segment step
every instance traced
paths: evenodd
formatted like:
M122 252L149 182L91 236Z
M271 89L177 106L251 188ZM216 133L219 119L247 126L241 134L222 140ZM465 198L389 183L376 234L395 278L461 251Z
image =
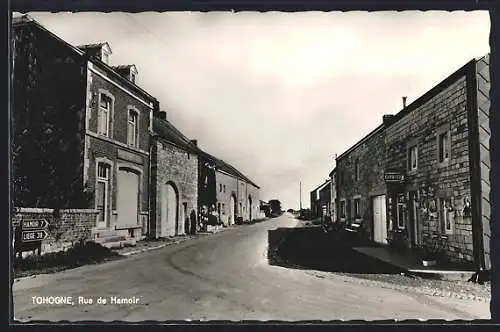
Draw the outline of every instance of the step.
M113 236L99 237L94 239L94 242L99 243L103 243L116 242L123 241L127 240L127 237L122 235L115 235Z
M107 248L110 249L117 249L122 248L126 246L136 246L136 240L132 238L128 238L128 239L117 241L113 241L101 243L102 246Z

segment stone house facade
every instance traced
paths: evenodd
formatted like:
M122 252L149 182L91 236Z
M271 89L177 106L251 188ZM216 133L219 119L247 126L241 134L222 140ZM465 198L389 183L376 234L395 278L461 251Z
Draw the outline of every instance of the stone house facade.
M191 234L195 232L198 209L198 156L200 152L195 143L187 138L167 120L165 112L156 112L153 121L153 133L151 141L151 226L150 235L155 238Z
M385 158L385 139L384 124L380 125L336 159L337 191L337 198L338 202L337 217L340 222L344 223L348 226L354 223L359 224L367 237L377 242L386 243L386 237L382 231L386 228L382 220L374 218L374 214L383 213L384 207L379 205L379 200L385 200L385 194L386 190L384 180Z
M451 261L472 263L478 268L489 269L490 209L489 199L490 191L489 112L489 55L470 61L436 86L395 115L385 115L382 124L344 153L337 158L336 172L339 220L348 224L354 222L362 224L366 237L380 243L386 243L396 235L403 246L408 248L433 247L438 239L443 239L445 257Z
M417 100L390 119L386 129L386 171L404 175L401 182L388 185L387 213L389 231L402 230L405 235L406 247L433 246L433 237L444 235L447 239L446 255L450 260L470 262L478 267L489 268L489 240L490 236L489 215L489 166L489 55L477 59L473 59Z
M319 191L319 204L322 218L323 217L330 216L331 208L331 184L330 180L327 180L325 184L323 186Z
M336 174L336 168L335 168L329 173L330 189L330 210L329 212L332 219L332 223L337 221L337 206L338 204L337 199L337 195Z
M19 203L27 207L96 209L98 213L93 232L94 237L111 233L118 236L139 238L146 233L149 216L149 142L152 112L160 107L158 101L135 83L137 72L134 66L125 66L115 69L108 63L112 48L106 43L74 47L49 31L27 15L13 21L13 115L14 140L18 152L13 161L14 176L21 184L16 187L15 195L20 199ZM49 181L43 178L50 175ZM35 164L40 167L28 167Z
M260 217L260 207L259 203L260 199L260 188L254 183L229 164L221 160L211 156L211 160L214 162L215 190L215 208L220 221L226 226L235 224L239 219L242 221L250 221Z

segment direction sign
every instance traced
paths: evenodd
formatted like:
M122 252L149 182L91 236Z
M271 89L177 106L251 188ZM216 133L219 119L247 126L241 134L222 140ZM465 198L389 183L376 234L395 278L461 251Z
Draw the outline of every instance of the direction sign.
M28 231L22 231L22 241L25 242L40 241L46 238L48 235L47 231L43 230L30 230Z
M23 220L21 224L21 228L24 230L39 230L47 228L48 224L47 220L45 219L34 219L30 220Z

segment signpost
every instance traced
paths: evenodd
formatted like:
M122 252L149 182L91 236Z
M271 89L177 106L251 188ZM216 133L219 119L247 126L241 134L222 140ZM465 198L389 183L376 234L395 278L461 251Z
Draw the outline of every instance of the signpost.
M34 219L32 220L23 220L21 223L21 238L22 242L35 242L44 240L48 236L48 232L46 230L48 224L47 220L43 219Z

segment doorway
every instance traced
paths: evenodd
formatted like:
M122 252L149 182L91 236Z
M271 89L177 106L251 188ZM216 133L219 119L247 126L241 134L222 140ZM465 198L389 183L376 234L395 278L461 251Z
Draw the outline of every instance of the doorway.
M129 169L124 168L120 168L118 172L118 177L117 182L118 186L117 191L117 224L118 228L123 228L138 225L139 185L139 174Z
M419 225L418 208L418 195L417 191L409 191L409 216L411 240L412 246L415 247L420 244L420 235L419 233L420 229Z
M373 221L374 229L373 227L374 237L374 242L382 244L387 244L387 233L386 210L386 195L380 195L372 198L373 214Z

